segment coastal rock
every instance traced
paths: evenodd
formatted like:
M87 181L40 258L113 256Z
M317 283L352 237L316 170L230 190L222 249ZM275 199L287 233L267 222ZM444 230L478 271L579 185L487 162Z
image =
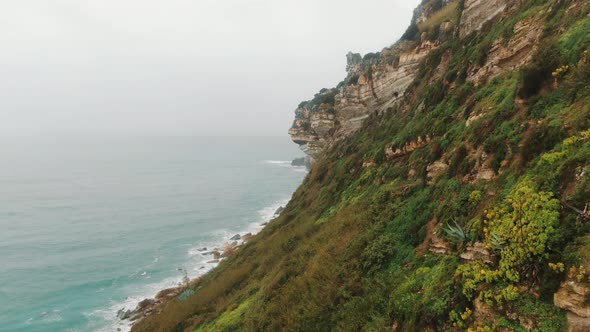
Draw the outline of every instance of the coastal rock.
M197 251L202 252L207 251L207 247L202 247L204 248L198 248Z
M214 251L209 254L213 255L214 260L215 259L219 259L221 257L221 253L218 251Z
M235 240L239 240L241 239L241 235L240 234L236 234L230 238L230 240L235 241Z
M253 234L251 233L247 233L242 236L242 240L245 242L249 241L252 238Z
M207 261L208 264L217 263L219 263L219 259L215 259L213 260Z
M296 144L310 157L317 159L325 148L357 131L368 116L373 113L380 113L393 110L402 99L407 88L415 78L421 61L432 49L436 48L436 44L427 40L417 45L410 43L399 43L383 50L378 54L369 54L362 58L360 54L348 53L347 58L347 67L348 75L343 85L333 89L324 89L317 94L313 100L301 103L295 111L295 119L289 133Z
M279 216L284 210L285 208L282 206L281 206L275 211L274 215L277 216Z
M179 294L182 289L183 288L177 287L173 287L175 288L171 288L165 289L161 291L156 294L155 299L158 301L166 300L166 299L175 297Z
M305 157L299 157L301 158L296 158L292 160L291 165L294 166L306 166Z
M117 313L117 317L121 320L127 320L134 321L142 317L152 311L155 306L159 304L159 301L152 299L145 299L138 303L137 307L133 310L127 309L126 311L124 308L119 310Z
M129 310L121 309L117 312L117 318L121 320L126 320L130 318L132 313L132 311L128 309Z

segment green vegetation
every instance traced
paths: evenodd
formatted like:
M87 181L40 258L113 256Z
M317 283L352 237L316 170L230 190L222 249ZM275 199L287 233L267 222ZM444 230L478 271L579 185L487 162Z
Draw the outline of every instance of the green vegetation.
M441 24L445 22L449 22L452 27L456 26L460 16L459 6L459 2L455 1L450 4L445 6L441 9L437 11L430 17L425 21L418 23L417 26L419 32L422 33L426 32L430 36L431 39L435 39L438 35Z
M282 214L214 270L161 307L162 313L148 317L134 328L139 331L389 331L499 331L563 331L566 313L553 305L553 295L567 275L587 277L586 268L590 269L589 222L581 212L590 200L590 112L589 5L582 3L577 11L566 11L573 1L525 1L507 17L484 26L482 32L461 40L451 37L426 57L402 104L385 113L372 114L357 133L340 141L319 159ZM469 72L486 62L493 41L513 36L515 23L530 17L542 23L544 32L537 54L526 66L477 84L470 81ZM329 107L337 89L322 90L307 107ZM405 154L391 158L384 151L400 148L420 137L424 143ZM476 244L487 251L487 259L460 259ZM441 13L420 25L423 30L452 14ZM436 253L429 252L435 240L447 245ZM447 166L433 174L431 166L435 162ZM418 25L406 37L416 40ZM479 304L489 307L484 315Z
M513 301L521 296L518 286L519 282L529 279L538 274L538 270L548 256L549 247L557 226L559 215L559 201L553 199L551 194L543 192L535 192L526 182L518 185L501 206L494 208L486 214L484 233L484 244L487 248L497 252L498 262L497 266L489 266L479 261L460 265L455 274L461 277L463 286L463 294L469 298L477 295L490 305L497 305L501 308L505 301Z

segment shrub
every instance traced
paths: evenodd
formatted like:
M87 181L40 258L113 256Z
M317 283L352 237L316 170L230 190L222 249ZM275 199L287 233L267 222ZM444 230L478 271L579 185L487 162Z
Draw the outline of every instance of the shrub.
M546 81L551 78L551 75L555 69L562 65L561 54L557 46L555 41L544 42L539 48L539 51L535 55L532 63L526 66L521 69L521 85L518 93L520 97L527 98L537 94Z
M560 38L558 43L562 54L564 55L565 61L572 63L577 62L580 56L582 51L590 45L590 18L587 18L580 20L571 26Z
M380 235L376 240L370 242L361 255L362 263L364 270L369 272L373 270L379 269L389 262L390 258L394 255L395 251L394 239L390 234Z
M551 193L534 191L531 185L525 182L518 185L499 207L493 209L486 214L484 233L485 239L483 244L490 249L497 249L499 253L499 262L497 267L493 268L479 261L467 263L458 267L456 275L461 277L463 281L463 294L470 298L478 292L480 296L490 304L494 301L500 306L506 301L513 301L520 295L516 283L531 278L541 266L542 261L548 257L548 249L558 224L560 204Z

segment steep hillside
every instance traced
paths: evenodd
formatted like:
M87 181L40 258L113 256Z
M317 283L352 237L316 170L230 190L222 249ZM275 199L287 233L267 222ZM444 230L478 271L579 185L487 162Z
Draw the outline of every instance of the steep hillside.
M161 294L162 303L134 326L133 331L590 331L590 214L590 54L590 4L584 0L542 1L425 0L416 11L411 24L401 41L379 53L366 55L348 54L348 77L336 88L321 90L312 100L300 103L290 135L315 161L312 170L280 216L207 275L186 287Z

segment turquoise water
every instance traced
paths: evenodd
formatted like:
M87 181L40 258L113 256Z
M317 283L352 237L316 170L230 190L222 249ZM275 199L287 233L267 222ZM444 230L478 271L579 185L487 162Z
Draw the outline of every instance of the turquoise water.
M176 285L184 274L177 269L185 269L190 277L195 277L214 266L196 248L218 246L234 234L256 231L261 223L269 219L279 205L284 205L305 175L305 169L290 166L288 161L303 154L285 137L261 138L137 137L131 138L69 137L38 137L34 138L3 138L0 146L0 331L111 331L128 329L127 324L116 319L117 309L134 307L139 300L153 296L160 289Z

